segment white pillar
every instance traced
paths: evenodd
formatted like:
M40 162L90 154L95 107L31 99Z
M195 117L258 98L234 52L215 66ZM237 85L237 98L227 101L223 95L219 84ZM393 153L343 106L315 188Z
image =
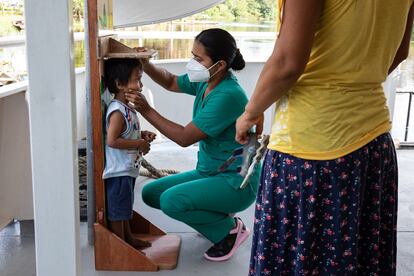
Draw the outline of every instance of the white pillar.
M72 0L25 0L25 20L29 83L28 101L29 107L33 194L34 200L35 237L36 251L36 265L37 275L52 275L69 276L80 275L79 217L78 178L76 135L75 89L73 57Z

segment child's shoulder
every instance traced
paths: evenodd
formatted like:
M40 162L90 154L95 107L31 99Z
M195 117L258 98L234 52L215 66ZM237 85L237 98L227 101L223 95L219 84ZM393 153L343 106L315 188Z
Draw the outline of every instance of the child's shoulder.
M109 104L107 108L107 114L109 114L113 112L118 110L122 112L123 113L125 113L128 108L126 105L121 102L117 100L112 100Z
M127 106L118 100L114 99L112 99L109 104L108 107L108 108L113 107L111 108L122 107Z
M116 112L120 112L128 121L132 119L133 120L139 120L138 117L137 112L124 103L117 100L112 100L109 105L106 112L106 118L108 119L112 113Z

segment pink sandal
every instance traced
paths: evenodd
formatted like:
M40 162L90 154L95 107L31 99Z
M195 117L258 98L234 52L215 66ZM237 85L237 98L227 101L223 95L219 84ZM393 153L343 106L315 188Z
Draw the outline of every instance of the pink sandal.
M236 227L232 229L228 235L222 240L214 245L203 254L205 258L211 261L225 261L231 258L234 254L240 245L249 237L250 231L244 224L240 218L235 218L236 222Z

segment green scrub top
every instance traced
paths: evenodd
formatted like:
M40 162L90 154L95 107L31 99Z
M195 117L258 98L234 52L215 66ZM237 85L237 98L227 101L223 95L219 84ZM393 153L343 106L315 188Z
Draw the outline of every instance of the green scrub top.
M232 155L233 150L241 146L240 144L235 141L235 133L236 135L235 124L237 119L243 112L248 100L244 90L239 84L237 79L230 71L227 76L203 99L204 93L208 84L205 82L190 82L187 74L178 77L178 86L182 92L195 96L193 108L193 119L192 123L209 136L199 142L197 169L200 173L214 175L218 173L217 169ZM237 167L241 165L241 160L237 160L228 168L226 172L236 172ZM241 182L241 178L237 182Z

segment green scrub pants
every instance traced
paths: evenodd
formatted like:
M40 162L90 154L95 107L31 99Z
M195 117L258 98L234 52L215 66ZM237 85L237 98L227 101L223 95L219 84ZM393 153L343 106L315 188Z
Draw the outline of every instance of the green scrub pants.
M162 178L149 183L143 187L142 196L144 202L148 205L154 208L160 209L167 215L175 219L185 223L203 235L214 244L220 241L225 237L235 225L234 219L229 214L239 212L249 207L255 200L259 178L259 173L252 175L250 180L250 184L243 189L238 188L242 180L241 176L235 173L225 173L214 175L203 175L196 170L186 172Z

